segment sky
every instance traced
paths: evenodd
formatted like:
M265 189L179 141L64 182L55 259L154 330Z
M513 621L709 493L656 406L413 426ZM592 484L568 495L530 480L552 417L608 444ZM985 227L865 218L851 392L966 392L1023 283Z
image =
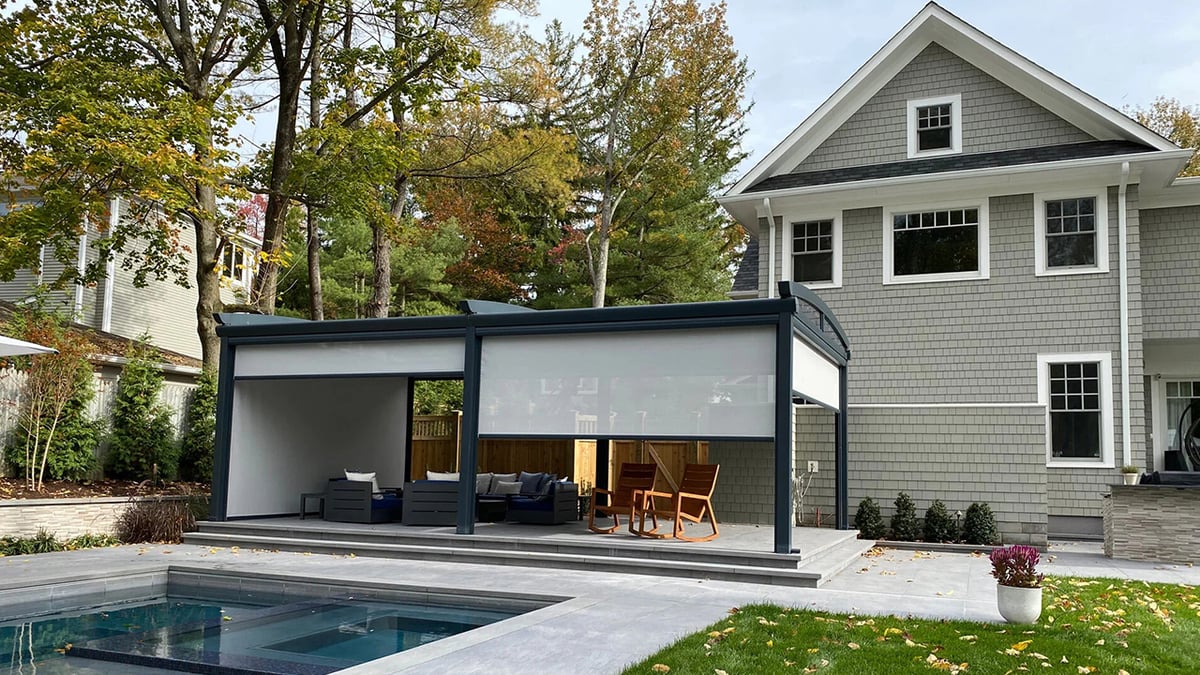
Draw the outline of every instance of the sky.
M998 41L1088 93L1117 108L1148 105L1158 96L1173 97L1188 105L1200 104L1200 49L1200 3L1193 0L1143 0L1139 2L1099 0L943 0L942 6ZM746 57L753 75L747 94L754 104L747 118L744 148L750 155L737 172L746 172L840 86L926 4L923 0L728 0L727 20L737 49ZM591 4L589 0L541 0L538 17L513 17L539 35L547 22L558 18L567 31L578 35Z

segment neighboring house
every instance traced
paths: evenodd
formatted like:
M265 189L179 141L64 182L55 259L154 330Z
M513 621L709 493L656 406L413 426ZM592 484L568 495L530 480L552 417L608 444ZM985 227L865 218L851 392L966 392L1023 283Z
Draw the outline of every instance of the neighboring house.
M201 346L197 331L195 273L195 261L190 259L186 275L190 286L183 287L170 278L160 281L148 278L144 287L134 285L135 270L123 268L121 256L107 263L105 278L93 286L76 285L52 294L50 308L64 313L82 325L130 339L148 335L155 346L196 358L201 357ZM248 236L239 236L235 244L223 247L223 263L221 272L225 278L221 298L227 302L242 302L240 296L250 285L254 257L260 243ZM21 271L12 282L0 282L0 300L19 303L28 298L35 287L43 283L50 284L63 272L63 264L48 252L44 252L40 271ZM81 268L99 258L93 245L100 234L98 224L89 224L86 234L80 237L76 264ZM110 201L108 230L115 226L118 218L129 218L129 200L114 196ZM189 226L180 226L181 245L192 255L195 250L195 230Z
M1006 541L1045 543L1049 534L1099 535L1103 497L1125 463L1156 471L1173 464L1179 414L1200 392L1200 179L1175 179L1191 154L1018 54L931 2L720 200L726 209L754 235L730 297L772 297L778 280L792 279L814 288L839 317L849 339L849 486L851 507L868 495L889 509L899 490L911 493L921 510L938 497L954 512L985 500L995 512ZM805 508L832 509L832 450L827 441L831 414L802 406L796 422L796 466L821 462ZM744 507L761 514L761 503Z

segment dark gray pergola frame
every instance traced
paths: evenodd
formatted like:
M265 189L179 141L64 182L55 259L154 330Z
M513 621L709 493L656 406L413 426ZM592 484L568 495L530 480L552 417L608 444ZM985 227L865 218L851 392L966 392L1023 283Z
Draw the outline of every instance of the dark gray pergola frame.
M839 405L814 402L835 412L835 500L837 529L849 529L846 406L849 345L837 319L818 296L798 283L784 281L778 284L781 298L668 305L538 311L500 303L469 301L462 303L463 314L455 316L376 319L315 322L250 315L220 315L221 359L219 379L211 517L219 522L227 519L230 441L237 346L250 345L449 338L458 338L464 341L463 373L388 373L395 376L448 378L459 374L465 383L460 452L460 467L478 466L481 358L483 340L490 336L506 336L670 330L771 325L776 327L775 422L773 437L747 440L773 441L775 473L774 490L775 553L792 552L791 529L794 404L805 396L793 387L793 339L801 339L838 368ZM473 535L475 523L474 481L460 481L457 533ZM587 434L598 441L598 453L606 453L608 442L619 436L598 433ZM306 376L281 376L294 379Z

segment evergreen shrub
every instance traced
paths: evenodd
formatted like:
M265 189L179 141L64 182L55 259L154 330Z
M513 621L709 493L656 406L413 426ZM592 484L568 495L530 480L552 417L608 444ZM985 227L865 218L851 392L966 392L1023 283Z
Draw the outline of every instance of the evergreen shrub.
M919 539L922 533L920 523L916 515L915 505L911 498L904 492L900 492L895 502L895 511L891 520L891 537L898 541L915 541Z
M935 499L925 513L924 524L924 541L939 543L956 541L958 537L958 529L954 520L942 501Z
M854 521L855 528L859 530L861 537L865 539L878 539L883 538L886 532L883 518L878 505L872 498L868 496L859 502Z
M999 542L999 535L994 516L989 506L985 503L976 502L970 505L965 513L963 528L963 537L967 544L982 545L991 545Z
M205 370L197 380L197 386L191 394L188 405L186 419L186 429L181 440L180 455L180 476L185 480L208 483L212 480L213 451L215 436L217 390L216 377L212 372Z
M112 423L107 460L107 471L111 477L131 480L172 479L178 474L178 451L168 409L157 401L164 379L163 375L153 362L150 348L142 341L134 345L127 354L127 361L120 378L117 395L112 408Z

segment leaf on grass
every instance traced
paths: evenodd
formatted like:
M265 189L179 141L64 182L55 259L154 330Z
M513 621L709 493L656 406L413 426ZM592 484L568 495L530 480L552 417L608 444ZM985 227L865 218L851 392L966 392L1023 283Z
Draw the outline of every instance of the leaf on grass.
M852 650L856 650L860 649L860 645L854 642L849 642L846 646Z
M715 669L714 671L714 675L727 675L729 674L725 671L721 669Z
M765 643L768 648L775 646L774 645L773 640L769 640Z
M963 635L965 636L960 636L959 639L963 641L974 641L978 639L976 635Z
M1044 655L1037 652L1031 652L1030 656L1039 660L1046 661L1048 660L1048 657Z
M1024 651L1032 642L1032 640L1025 640L1012 645L1011 644L1011 648L1019 652Z
M1086 674L1091 673L1097 670L1094 666L1087 665L1089 666L1077 666L1077 672L1081 674Z
M1101 646L1105 645L1105 640L1102 638L1093 643L1097 646Z
M893 627L889 627L884 630L884 636L892 635L893 633L898 635L903 633L900 629Z
M671 670L669 666L665 664L659 663L655 663L651 668L652 671L658 673L666 673Z
M810 654L815 654L819 652L819 648L810 648L805 651Z

